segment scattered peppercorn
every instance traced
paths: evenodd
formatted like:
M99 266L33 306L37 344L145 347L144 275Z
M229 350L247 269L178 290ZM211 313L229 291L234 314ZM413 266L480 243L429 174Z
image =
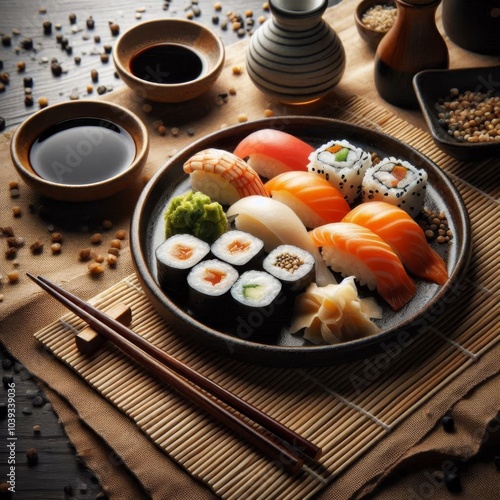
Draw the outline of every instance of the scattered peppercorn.
M459 493L461 490L461 484L459 475L455 473L450 473L445 475L444 479L447 490L453 493Z
M14 217L20 217L22 214L22 210L20 206L13 206L12 208L12 212Z
M45 35L49 35L52 34L52 23L49 21L44 21L42 27L43 25L43 32Z
M40 108L44 108L48 106L49 102L47 97L41 97L38 99L38 103Z
M91 15L86 21L86 25L88 29L94 29L95 25L95 22Z
M100 244L102 241L102 235L99 233L94 233L90 238L90 242L95 245Z
M62 247L63 246L59 243L52 243L50 249L51 247L51 253L55 255L61 253Z
M33 96L30 94L26 94L24 100L24 102L25 106L29 107L33 106L34 102Z
M16 65L18 72L21 73L25 71L26 67L26 63L23 61L19 61Z
M43 252L43 248L44 246L40 241L36 240L30 247L30 249L33 255L38 255L42 253Z
M94 275L99 275L103 273L105 269L104 270L104 266L102 266L102 264L95 262L93 262L88 265L88 269L90 274L96 276Z
M454 419L450 416L445 416L441 419L441 423L442 425L444 430L449 433L453 432L455 428L454 425Z
M33 427L33 430L34 434L40 434L41 430L41 426L39 424L35 424Z
M83 262L89 261L92 257L92 250L89 248L85 248L79 251L79 260Z
M11 37L8 35L3 35L2 38L2 45L7 47L10 46L11 46Z
M101 225L103 229L108 230L112 228L113 226L113 225L112 221L106 219L102 221Z
M13 284L17 283L19 281L20 275L18 271L10 271L7 275L7 277L8 283Z
M99 76L98 78L98 73L96 69L92 69L91 72L91 78L94 83L98 82Z
M102 63L108 63L109 61L109 55L107 53L103 53L100 55L100 59Z
M54 76L60 76L62 73L62 68L58 62L52 62L51 65L51 71Z
M32 466L37 464L38 462L38 453L36 449L34 448L30 448L26 450L26 455L28 463L28 464Z
M120 29L119 25L115 23L111 22L110 21L109 26L110 30L112 35L115 36L119 35Z
M22 40L20 44L21 48L25 50L29 50L33 49L33 40L30 38L26 38Z
M125 230L119 230L115 233L115 237L119 240L124 240L126 238L126 234L127 234Z

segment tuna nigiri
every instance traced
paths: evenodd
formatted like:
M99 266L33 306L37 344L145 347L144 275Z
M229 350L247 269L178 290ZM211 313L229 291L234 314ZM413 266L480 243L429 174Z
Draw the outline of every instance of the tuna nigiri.
M191 186L194 191L200 191L209 196L212 200L226 205L230 205L242 197L253 195L269 196L259 176L245 161L231 153L220 149L210 148L197 153L185 162L183 168L186 173L190 174Z
M342 194L325 179L311 172L290 171L281 174L266 182L264 186L273 199L280 201L293 209L307 228L314 228L332 222L338 222L349 212L350 208Z
M296 246L311 253L315 259L315 268L316 282L321 286L336 282L333 275L328 269L319 252L308 235L306 228L292 209L278 201L260 196L249 196L239 200L228 209L227 214L228 219L234 218L237 229L248 232L264 241L265 250L269 252L280 245L287 244Z
M340 222L328 224L314 229L308 233L315 245L321 248L323 258L330 267L346 276L354 275L362 285L366 284L370 289L376 289L380 295L394 311L398 311L412 299L416 292L416 285L407 274L401 261L389 245L376 234L368 229L353 223Z
M391 246L409 272L415 276L442 285L446 283L448 275L445 263L439 254L431 248L427 241L424 231L404 210L386 202L374 201L360 204L346 215L342 221L358 224L369 229L377 234Z
M305 142L291 134L278 130L267 128L256 131L250 134L239 143L233 153L237 156L246 160L248 164L264 178L269 179L283 172L292 170L307 171L308 157L315 149Z

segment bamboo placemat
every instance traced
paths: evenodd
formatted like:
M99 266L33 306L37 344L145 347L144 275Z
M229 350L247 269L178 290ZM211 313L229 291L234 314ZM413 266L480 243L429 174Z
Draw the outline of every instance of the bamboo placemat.
M455 301L442 310L434 311L435 322L422 329L414 341L404 347L394 345L384 353L373 358L336 366L313 369L278 369L258 367L207 354L205 350L181 337L153 311L134 274L92 299L95 306L104 309L117 302L129 304L133 311L132 328L147 339L291 427L323 448L324 453L319 466L305 469L298 477L291 477L211 419L161 384L111 346L106 346L92 357L81 355L74 346L74 335L86 325L70 313L36 333L35 337L58 358L71 367L103 396L133 420L142 431L192 475L207 485L221 498L307 498L317 493L412 413L420 409L428 399L478 360L480 356L498 342L498 259L494 258L498 248L498 200L499 173L492 161L474 165L473 170L440 152L427 134L360 97L353 97L348 103L329 109L336 118L352 121L363 118L365 125L376 127L410 144L426 154L448 173L461 193L471 217L473 244L472 261L465 278L453 293Z

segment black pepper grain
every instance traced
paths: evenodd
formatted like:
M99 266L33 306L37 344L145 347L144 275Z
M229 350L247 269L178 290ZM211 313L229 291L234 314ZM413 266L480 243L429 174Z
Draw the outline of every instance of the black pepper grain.
M59 63L55 62L54 61L51 65L51 71L54 76L60 76L62 73L62 68Z
M29 465L36 465L38 462L38 453L36 449L34 448L30 448L26 450L26 454L27 460Z
M88 29L94 29L95 25L95 22L91 15L86 21L86 25Z
M11 37L8 35L3 35L2 38L2 45L7 47L10 46L11 46Z
M33 81L32 77L24 77L23 80L23 84L25 88L32 88L33 86Z
M21 40L20 44L21 48L25 50L29 50L33 49L33 40L30 38L26 38L22 40Z
M451 493L459 493L461 490L461 484L459 475L455 473L448 473L450 474L445 474L444 480L447 488Z
M454 419L450 416L445 416L441 419L441 423L444 430L449 433L453 432L455 429L454 423Z
M70 12L69 17L70 24L75 24L77 20L77 18L76 14L72 13L71 14Z
M49 21L44 21L42 27L43 25L43 33L46 35L51 35L52 33L52 23Z

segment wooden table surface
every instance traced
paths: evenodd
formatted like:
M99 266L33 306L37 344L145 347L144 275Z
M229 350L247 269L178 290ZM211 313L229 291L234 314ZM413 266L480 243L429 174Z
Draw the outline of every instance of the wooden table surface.
M0 73L5 83L0 88L0 130L14 127L40 108L39 99L47 99L49 105L73 99L95 98L100 94L118 88L123 83L116 77L111 55L106 63L101 58L117 39L111 32L109 23L116 23L122 32L138 22L163 17L189 18L212 27L220 35L226 46L248 36L247 29L252 29L245 17L248 10L253 13L254 29L258 27L260 16L269 17L262 0L198 0L159 0L139 2L134 0L73 0L64 2L53 0L1 0L0 17ZM1 389L0 405L5 405L8 395L8 384L14 382L16 411L16 492L13 498L34 500L72 498L104 498L96 478L77 457L48 401L23 367L10 358L9 354L0 349L1 370L4 385ZM9 455L6 438L8 429L4 406L0 406L0 483L6 480ZM243 32L234 31L227 12L232 12L246 20ZM35 447L43 457L35 467L27 464L26 451ZM50 67L56 60L63 72L55 76ZM31 79L32 105L25 89L27 79ZM51 34L44 34L44 22L51 22ZM91 72L95 69L98 73L98 82L92 81ZM92 29L87 27L87 21L91 18L95 25ZM77 19L73 25L69 17L74 14ZM0 499L8 497L0 488ZM330 0L329 4L334 5L341 0ZM216 3L222 5L219 12L215 7ZM40 432L33 431L36 425L40 426Z

